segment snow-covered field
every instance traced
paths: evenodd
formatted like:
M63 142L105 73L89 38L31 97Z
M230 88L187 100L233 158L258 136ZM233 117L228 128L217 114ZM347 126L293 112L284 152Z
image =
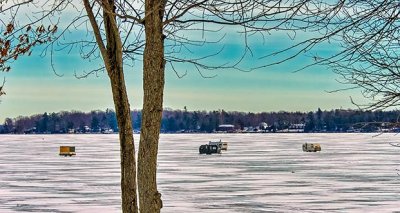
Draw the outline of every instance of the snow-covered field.
M400 148L389 146L389 142L400 142L399 136L394 134L386 134L375 137L371 134L194 134L161 135L158 168L158 181L164 204L163 213L197 212L333 212L391 212L400 211L400 177L396 169L400 169ZM119 163L119 144L117 135L0 135L0 212L120 212ZM198 146L216 138L229 142L228 150L220 155L198 155ZM60 157L58 153L60 145L76 145L77 156L73 157ZM321 143L322 151L318 153L304 153L300 146L306 142ZM134 138L138 142L138 134Z

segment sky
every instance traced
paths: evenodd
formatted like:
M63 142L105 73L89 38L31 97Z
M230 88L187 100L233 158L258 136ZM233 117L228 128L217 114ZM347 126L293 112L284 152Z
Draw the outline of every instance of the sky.
M247 72L232 70L219 70L213 71L209 74L217 74L212 78L203 78L197 71L189 70L186 76L179 78L171 69L167 69L164 102L164 108L182 109L186 106L188 110L217 110L253 112L288 111L314 111L320 108L324 110L343 108L355 108L350 101L350 96L357 99L360 95L358 91L348 91L333 93L326 92L346 87L336 82L337 76L325 67L317 67L297 72L293 72L295 65L301 63L301 59L296 59L279 66L269 67ZM103 72L78 80L73 74L96 68L85 62L78 56L63 55L62 59L55 62L56 71L61 77L55 74L51 68L49 59L34 55L29 57L24 57L12 65L12 71L1 76L6 77L5 90L7 94L1 98L0 109L0 122L7 117L15 118L20 115L26 115L41 114L45 112L54 112L76 110L87 112L93 110L104 110L108 108L113 108L112 95L107 74ZM132 109L140 109L142 105L142 83L141 64L133 67L125 67L127 89Z
M316 66L297 72L292 72L312 62L309 53L279 65L257 69L249 72L227 69L223 69L201 72L206 76L215 76L211 78L205 78L191 65L176 65L177 72L181 74L188 72L183 78L178 77L169 65L167 66L164 99L164 108L181 109L185 107L189 110L218 110L252 112L290 111L316 111L319 107L323 110L357 108L350 102L350 96L358 102L363 101L360 91L354 90L331 93L327 92L347 87L337 82L337 77L328 67ZM98 68L100 60L89 61L82 59L77 51L60 51L54 52L54 65L58 76L53 72L49 55L40 57L41 48L36 48L30 57L22 57L17 61L11 64L12 70L8 73L0 73L1 78L6 77L5 96L0 97L0 123L7 117L14 118L21 115L26 116L53 112L77 110L87 112L94 110L103 110L113 107L112 95L107 74L103 72L81 79L76 78L75 74L80 74ZM227 34L224 40L215 44L192 49L191 56L200 56L219 51L222 46L224 50L216 56L209 59L207 63L227 62L232 63L238 59L244 51L243 38L229 30L224 29L220 32ZM259 37L251 37L248 42L253 51L253 56L247 56L240 66L245 69L282 59L285 55L264 59L259 57L294 43L285 35L277 33L266 38L265 42L260 42ZM133 67L125 66L126 83L132 109L142 109L142 64L138 60ZM331 54L338 49L334 44L323 44L312 51L318 55ZM74 37L85 36L84 33L76 33Z

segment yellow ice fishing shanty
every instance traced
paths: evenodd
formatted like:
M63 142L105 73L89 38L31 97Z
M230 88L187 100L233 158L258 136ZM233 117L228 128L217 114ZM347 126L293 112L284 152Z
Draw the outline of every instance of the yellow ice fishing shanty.
M60 146L60 150L59 155L64 156L71 156L76 155L75 150L75 146Z

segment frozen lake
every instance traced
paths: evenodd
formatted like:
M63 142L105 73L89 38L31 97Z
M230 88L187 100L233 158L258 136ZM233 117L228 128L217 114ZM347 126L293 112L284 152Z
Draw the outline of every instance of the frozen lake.
M400 135L386 134L376 137L372 134L187 134L172 135L161 135L158 168L158 183L164 204L162 212L167 213L194 212L239 212L400 212L400 177L397 173L400 168L400 148L389 146L389 142L400 142ZM0 135L0 213L17 212L121 212L120 205L119 144L117 135ZM216 138L229 142L228 151L218 155L198 155L198 146ZM60 145L76 145L77 156L73 157L60 157L58 153ZM318 153L304 153L300 147L306 142L321 143L322 151ZM135 135L136 143L139 136Z

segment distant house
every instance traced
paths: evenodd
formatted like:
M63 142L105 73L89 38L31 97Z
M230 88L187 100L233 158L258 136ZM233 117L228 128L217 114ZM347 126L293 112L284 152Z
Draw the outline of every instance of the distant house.
M230 124L223 124L218 126L218 130L216 131L221 132L234 132L235 130L235 126Z
M289 127L288 132L304 132L305 124L299 123L301 124L291 124Z
M260 127L259 127L247 126L249 127L244 127L243 131L241 132L245 132L252 133L261 132L260 129Z
M84 126L83 129L84 132L87 133L91 132L91 130L89 126Z
M26 130L24 130L24 134L36 134L36 127L31 127L33 128L30 128Z
M267 123L263 122L262 121L259 125L259 130L266 131L269 127Z
M106 134L110 134L114 133L113 129L109 128L106 128L102 130L101 133Z

